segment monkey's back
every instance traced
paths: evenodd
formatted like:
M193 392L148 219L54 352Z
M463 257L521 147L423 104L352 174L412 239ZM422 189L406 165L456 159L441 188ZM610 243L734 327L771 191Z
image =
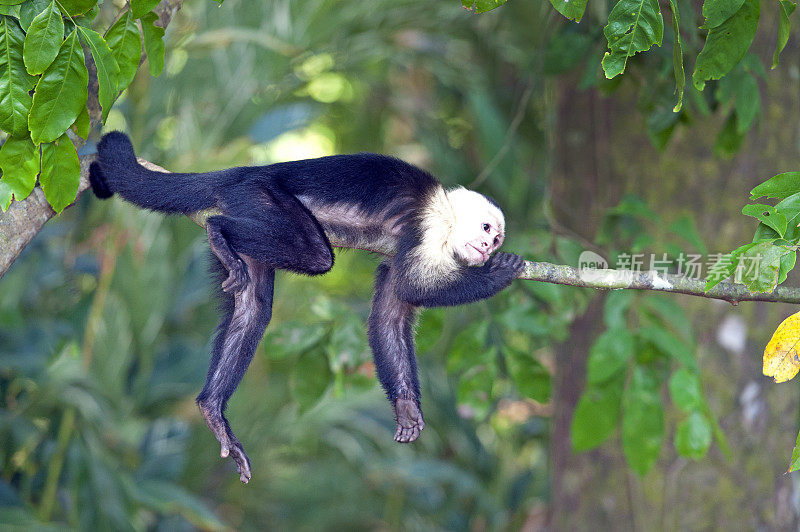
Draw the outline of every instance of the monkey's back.
M434 188L440 186L439 182L430 174L415 166L393 157L371 153L360 153L349 155L338 155L276 164L265 167L265 172L269 179L274 179L283 189L297 197L312 198L315 203L336 204L355 204L370 214L381 213L400 200L403 204L409 199L421 199L429 195Z

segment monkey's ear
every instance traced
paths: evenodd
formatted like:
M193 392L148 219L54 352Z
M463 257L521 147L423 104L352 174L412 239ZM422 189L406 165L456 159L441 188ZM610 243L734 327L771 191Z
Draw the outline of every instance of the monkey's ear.
M101 199L106 199L112 197L113 193L109 188L99 162L95 161L90 164L89 177L92 189L96 196Z

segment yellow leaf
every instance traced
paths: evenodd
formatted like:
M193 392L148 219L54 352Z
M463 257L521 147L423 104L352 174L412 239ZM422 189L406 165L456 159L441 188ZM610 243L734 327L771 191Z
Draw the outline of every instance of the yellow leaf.
M763 374L774 378L776 383L784 382L792 379L800 370L800 353L798 353L798 345L800 341L800 311L788 317L779 325L765 349L763 357Z

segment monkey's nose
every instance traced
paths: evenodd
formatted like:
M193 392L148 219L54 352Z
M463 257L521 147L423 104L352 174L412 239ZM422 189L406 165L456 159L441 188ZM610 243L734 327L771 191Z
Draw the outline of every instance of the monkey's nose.
M485 241L484 240L481 244L481 246L485 248L486 247L488 247L488 243Z

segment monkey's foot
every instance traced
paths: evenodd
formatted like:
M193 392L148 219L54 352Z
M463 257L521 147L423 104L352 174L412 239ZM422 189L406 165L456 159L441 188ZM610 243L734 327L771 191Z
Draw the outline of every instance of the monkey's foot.
M241 482L247 484L251 478L250 461L241 444L233 432L225 418L220 411L205 407L203 404L199 404L200 410L207 425L218 441L221 446L220 456L223 458L230 456L236 464Z
M240 259L236 259L235 266L229 269L229 274L227 278L222 284L222 288L224 292L228 292L237 293L243 291L249 280L246 264Z
M395 441L403 443L409 443L416 440L425 426L421 412L415 400L401 398L396 400L394 405L396 421L398 425L394 438Z

